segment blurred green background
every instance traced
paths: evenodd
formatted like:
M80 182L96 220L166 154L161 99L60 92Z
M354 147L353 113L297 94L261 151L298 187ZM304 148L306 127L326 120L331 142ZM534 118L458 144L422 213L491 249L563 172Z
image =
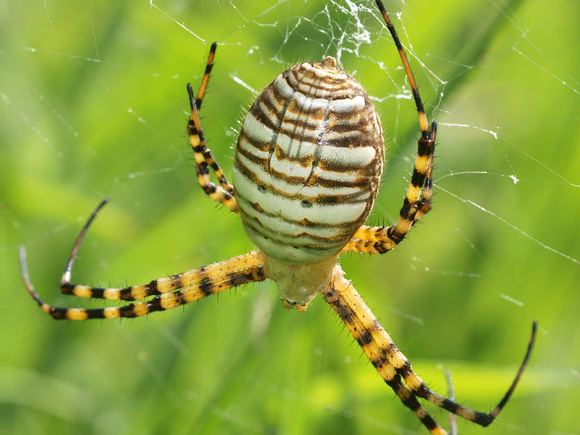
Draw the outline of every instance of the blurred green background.
M113 198L90 231L73 275L76 282L105 286L126 286L222 260L252 249L236 216L211 202L196 184L194 161L185 133L188 105L185 83L199 83L211 41L219 41L216 65L202 112L208 144L229 175L238 125L254 95L292 63L333 55L367 87L382 115L391 160L370 224L393 222L400 207L418 138L418 120L406 86L397 53L370 2L323 1L205 2L71 2L1 3L0 8L0 148L1 261L5 302L2 316L4 425L12 433L291 433L426 433L413 415L393 396L324 301L319 296L305 314L283 310L273 282L252 285L172 311L134 320L57 323L41 312L26 293L18 272L17 245L28 246L30 275L40 294L51 304L96 307L99 303L62 296L58 290L60 275L75 238L93 207L104 197ZM533 318L540 324L535 352L521 384L499 419L485 433L578 433L577 403L580 399L580 300L578 294L580 247L580 110L579 1L423 1L406 2L386 2L405 45L412 48L412 63L430 117L439 120L434 209L399 248L385 256L345 255L341 260L347 275L424 379L435 390L447 392L443 371L450 368L459 402L483 411L492 409L508 387L525 351ZM459 421L459 434L482 433L480 427ZM433 416L448 428L448 415L427 404Z

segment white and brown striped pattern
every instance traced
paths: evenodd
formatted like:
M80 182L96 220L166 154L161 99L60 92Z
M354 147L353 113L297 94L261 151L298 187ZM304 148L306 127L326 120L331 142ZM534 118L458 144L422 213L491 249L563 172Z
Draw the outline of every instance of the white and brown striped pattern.
M268 256L282 262L300 264L317 262L337 254L364 222L370 212L378 190L384 162L384 144L380 120L368 96L359 82L338 68L334 58L328 56L323 62L299 64L279 75L261 94L252 105L245 119L238 140L233 175L236 196L245 230L252 241Z

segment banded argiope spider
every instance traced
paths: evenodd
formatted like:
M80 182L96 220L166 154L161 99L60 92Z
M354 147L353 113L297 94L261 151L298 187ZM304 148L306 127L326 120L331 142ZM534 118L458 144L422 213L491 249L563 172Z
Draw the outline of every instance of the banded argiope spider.
M97 318L136 317L171 308L248 283L270 279L276 282L285 307L305 311L315 295L320 293L340 317L380 375L402 401L434 435L446 433L417 401L419 397L468 420L487 426L495 419L513 392L528 361L535 338L535 325L525 358L509 390L491 413L481 413L462 406L432 391L413 371L410 364L346 278L337 260L342 252L386 253L400 243L410 229L431 207L433 162L437 123L429 124L406 54L381 0L377 4L400 54L418 111L421 132L412 178L396 224L386 227L372 227L363 225L374 203L383 169L384 142L379 118L361 84L338 68L335 59L328 57L321 62L299 64L281 74L257 98L247 114L239 135L234 165L233 184L229 182L206 146L199 113L209 80L217 45L212 45L203 79L196 97L188 84L191 112L187 128L195 156L199 183L208 196L240 215L246 233L259 250L204 267L123 289L90 287L71 283L72 267L89 226L107 201L101 202L83 228L73 247L60 284L63 293L83 297L136 301L125 306L96 309L52 307L43 301L33 288L27 270L25 248L21 249L22 276L29 292L44 312L56 319L83 320ZM210 180L210 167L217 177L217 184Z

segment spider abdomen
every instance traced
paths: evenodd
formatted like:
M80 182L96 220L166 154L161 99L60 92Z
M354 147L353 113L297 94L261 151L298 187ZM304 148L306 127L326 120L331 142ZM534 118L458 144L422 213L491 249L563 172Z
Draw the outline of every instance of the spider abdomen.
M281 74L261 93L252 105L243 123L238 140L233 175L233 182L244 228L250 239L269 256L283 262L304 264L320 261L337 254L367 218L377 193L384 162L384 144L380 120L368 96L359 82L339 69L333 57L327 57L323 62L299 64Z

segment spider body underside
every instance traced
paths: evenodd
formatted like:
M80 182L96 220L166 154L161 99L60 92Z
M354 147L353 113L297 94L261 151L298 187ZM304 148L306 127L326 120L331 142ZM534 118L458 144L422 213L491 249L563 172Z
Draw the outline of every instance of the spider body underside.
M250 108L239 135L231 185L206 145L199 113L209 80L217 45L212 45L202 83L196 97L188 84L191 112L187 127L196 162L198 181L207 195L241 216L246 233L260 249L218 263L122 289L90 287L71 283L71 271L79 248L91 223L108 200L102 201L92 214L75 243L61 281L61 292L79 297L136 301L125 306L96 309L52 307L43 301L33 288L27 270L25 249L21 248L22 275L27 288L42 310L56 319L83 320L94 318L136 317L172 308L248 283L270 279L276 282L285 307L305 311L314 296L320 293L340 317L382 378L432 434L446 434L418 401L418 397L482 426L488 426L499 413L513 392L529 359L535 338L536 322L523 363L507 393L491 413L478 412L458 404L432 391L413 371L410 364L347 279L337 260L342 252L384 253L394 248L412 227L431 207L433 160L437 124L429 124L405 52L381 1L377 5L400 54L418 110L421 132L412 178L396 224L386 227L372 227L363 225L372 208L378 190L384 162L384 142L379 118L362 86L352 77L340 70L331 56L321 62L299 64L281 74L263 91ZM210 167L217 177L217 184L210 180Z

